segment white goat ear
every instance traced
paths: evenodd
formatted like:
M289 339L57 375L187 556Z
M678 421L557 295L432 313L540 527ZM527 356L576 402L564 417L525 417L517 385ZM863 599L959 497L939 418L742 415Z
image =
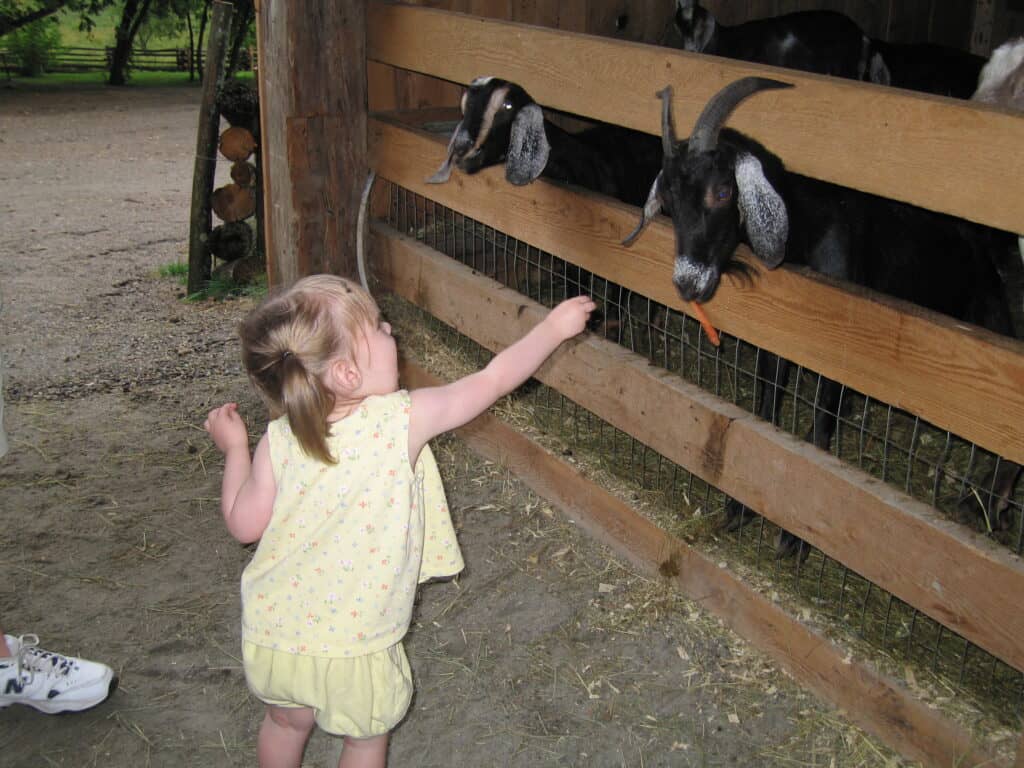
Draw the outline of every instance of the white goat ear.
M529 104L520 109L513 122L510 143L505 165L506 180L515 185L525 185L538 178L546 166L550 151L543 124L544 120L541 108L535 104Z
M445 183L449 180L452 168L452 163L456 141L459 134L463 129L463 123L461 120L454 130L450 139L446 152L446 157L436 172L430 177L426 179L426 183L435 184Z
M765 176L761 163L756 157L748 153L738 155L735 173L738 191L738 209L752 249L770 270L776 268L785 258L788 235L788 215L784 201Z

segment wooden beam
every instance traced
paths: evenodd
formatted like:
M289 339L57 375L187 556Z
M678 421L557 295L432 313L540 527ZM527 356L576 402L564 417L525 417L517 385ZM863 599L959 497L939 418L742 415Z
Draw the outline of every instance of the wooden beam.
M729 82L752 73L796 84L794 89L761 93L740 105L727 124L749 134L779 155L793 171L1014 231L1024 229L1024 194L1019 194L1024 173L1024 120L1010 112L956 100L790 70L761 66L655 46L498 21L427 8L373 3L368 14L367 54L376 61L465 84L477 75L497 75L518 82L545 106L660 135L661 104L655 93L669 83L675 87L674 112L678 135L686 136L707 100ZM592 62L613 62L615 67L595 67Z
M762 272L752 285L723 281L713 301L703 306L716 327L906 411L1016 461L1024 464L1024 344L847 284L841 286L808 270L783 269ZM456 171L446 185L429 185L424 182L444 158L445 137L431 136L377 118L370 123L370 161L379 175L670 307L691 313L690 305L680 301L671 282L674 237L669 220L659 217L630 249L618 244L638 220L638 209L614 201L540 181L523 188L507 184L499 167L469 177Z
M968 731L916 699L901 685L880 674L798 620L700 552L668 534L510 426L486 413L455 433L474 450L499 465L509 468L534 491L551 502L585 531L651 577L668 579L686 596L721 619L740 636L781 664L795 679L823 699L844 710L848 718L908 758L930 766L1007 766L1006 762L976 745ZM410 361L402 361L403 387L435 386L440 381Z
M261 0L258 10L263 173L268 182L265 191L268 265L272 284L288 284L307 273L324 272L355 276L356 227L359 203L366 176L366 117L365 0L311 0L299 4L284 0Z
M947 520L940 513L787 433L665 371L653 368L646 359L604 339L585 337L558 352L536 376L597 415L812 544L882 588L1019 669L1024 669L1024 612L1019 611L1019 595L1024 594L1024 564L1004 548ZM372 267L385 287L422 308L494 352L515 341L547 313L540 305L413 240L375 222L371 228Z

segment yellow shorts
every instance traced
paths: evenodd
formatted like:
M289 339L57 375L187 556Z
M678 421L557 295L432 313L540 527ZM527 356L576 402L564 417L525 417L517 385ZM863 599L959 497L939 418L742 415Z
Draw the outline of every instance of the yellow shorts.
M324 658L291 654L243 642L243 665L248 686L259 699L268 704L281 707L311 707L320 728L329 733L357 738L367 738L387 733L401 721L408 709L413 691L410 667L402 643L369 655L347 658Z

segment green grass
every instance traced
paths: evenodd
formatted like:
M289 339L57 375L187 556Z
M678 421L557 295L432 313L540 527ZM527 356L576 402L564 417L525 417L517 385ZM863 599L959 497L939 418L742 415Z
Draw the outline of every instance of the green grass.
M263 298L267 293L267 284L265 276L260 276L257 280L251 283L239 283L231 279L217 278L210 279L204 289L184 297L186 301L194 302L208 300L222 300L231 296L237 296L257 298Z
M208 281L206 287L185 297L186 301L195 302L207 300L221 300L230 296L237 296L261 298L267 294L267 283L265 275L262 275L252 283L241 283L228 278L215 277ZM159 277L173 279L182 286L188 285L188 264L183 262L173 262L157 268Z
M161 266L158 270L159 277L171 277L176 278L179 283L183 285L187 283L188 267L188 263L176 262Z
M4 86L30 89L51 90L69 87L92 86L102 86L107 84L108 73L96 71L79 73L48 73L39 77L12 76L8 82L0 72L0 89ZM188 72L154 72L132 71L130 75L127 87L197 87L201 84L199 79L189 80ZM253 81L253 72L238 72L235 77L243 81Z

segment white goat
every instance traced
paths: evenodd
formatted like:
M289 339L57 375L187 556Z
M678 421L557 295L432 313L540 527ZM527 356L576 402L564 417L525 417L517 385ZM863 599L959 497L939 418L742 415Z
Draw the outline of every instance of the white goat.
M1005 42L995 49L979 75L978 87L972 97L973 100L1024 112L1024 37ZM1024 236L1020 236L1017 243L1024 263Z
M996 48L980 73L977 89L972 96L973 100L1017 110L1024 111L1024 36L1007 42Z

